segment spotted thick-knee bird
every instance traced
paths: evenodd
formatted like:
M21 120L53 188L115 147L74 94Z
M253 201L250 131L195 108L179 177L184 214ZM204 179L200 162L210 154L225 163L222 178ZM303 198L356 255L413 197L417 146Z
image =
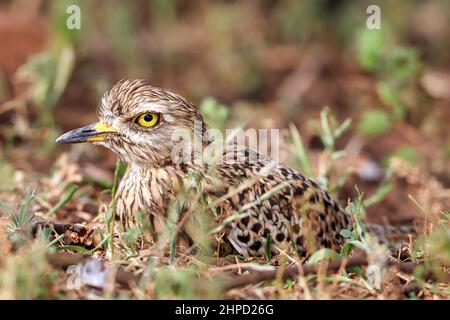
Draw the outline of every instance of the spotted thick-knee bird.
M176 197L181 187L191 185L192 173L196 173L201 181L202 192L214 201L219 200L220 217L228 222L221 230L228 245L244 256L264 256L268 247L274 255L278 252L275 248L292 248L303 257L321 247L340 249L345 240L339 231L352 228L350 217L335 199L315 182L299 172L244 146L233 142L223 149L223 157L212 166L202 161L193 161L193 147L187 157L178 154L180 140L172 138L182 131L199 139L201 146L206 148L214 142L208 135L208 128L197 108L181 96L153 86L144 80L122 80L103 96L98 112L99 122L65 133L56 142L67 143L91 142L107 147L116 153L128 166L117 190L116 207L117 214L125 217L137 212L146 212L161 233L164 227L169 205Z

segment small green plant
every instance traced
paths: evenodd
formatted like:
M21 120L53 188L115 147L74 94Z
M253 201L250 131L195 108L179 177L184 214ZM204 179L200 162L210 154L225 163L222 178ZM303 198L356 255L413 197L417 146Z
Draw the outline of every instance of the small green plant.
M45 235L38 237L37 241L30 241L27 245L21 246L16 254L7 256L4 260L0 268L0 299L48 299L54 297L52 291L52 286L57 277L57 272L50 267L47 261L47 256L51 250Z
M272 244L272 238L270 234L269 234L267 238L267 239L264 240L264 250L267 261L270 261L272 258L271 248Z
M410 198L417 207L428 217L433 221L433 228L430 233L419 237L415 242L412 252L414 258L424 260L441 281L447 278L444 266L448 266L450 263L450 210L445 211L441 211L439 217L432 217L424 206L420 205L411 195ZM422 270L416 270L417 274Z
M341 157L346 153L342 150L336 150L336 140L346 131L351 127L351 119L347 119L340 124L335 117L331 113L329 108L327 107L320 113L320 125L315 123L311 124L324 146L328 161L327 162L328 165L324 172L319 172L319 176L315 178L312 167L301 137L296 127L290 124L290 131L295 150L295 155L301 166L304 173L309 177L317 181L324 188L332 189L334 188L329 186L329 179L332 172L332 165L333 161ZM343 175L343 179L338 178L339 184L342 185L349 174L345 173Z
M363 208L367 208L377 203L381 202L384 198L392 189L392 183L391 181L392 171L391 169L387 169L383 180L379 187L378 187L372 195L363 200Z
M15 246L20 246L26 243L30 240L31 236L31 224L33 217L31 210L35 200L36 195L34 191L28 191L23 199L19 202L19 212L17 213L13 210L3 203L0 203L0 208L8 213L11 221L7 227L11 241Z
M362 117L358 124L357 128L360 133L364 135L372 136L376 136L382 134L386 132L390 129L392 125L392 121L390 116L387 112L380 110L366 110L362 115Z
M387 81L380 81L377 85L376 89L377 93L381 100L384 104L390 107L394 120L402 119L405 115L406 110L401 98L399 94L399 90L392 85L392 84Z
M115 229L116 211L116 195L118 184L120 165L121 163L119 159L117 159L116 162L113 181L111 195L112 199L105 216L105 222L107 229L107 247L112 257L114 257L114 233Z
M303 171L308 177L313 178L314 174L308 157L300 134L297 128L292 124L290 126L290 131L295 149L295 154L296 160L298 160L301 166Z
M219 129L223 131L226 127L227 122L230 116L230 110L228 106L221 104L215 99L210 97L204 99L200 105L200 110L206 121L211 128Z
M323 144L331 159L331 160L335 160L340 157L344 155L344 151L337 151L335 148L335 142L344 132L348 130L351 125L352 121L350 117L340 124L339 124L335 116L331 114L330 110L327 106L320 114L320 127L316 124L312 124L315 130Z
M365 208L364 210L363 194L356 188L358 195L357 199L353 201L349 201L346 210L352 217L353 226L352 230L344 229L340 231L341 236L345 238L346 242L342 248L341 253L343 257L349 256L354 248L358 248L363 250L368 251L369 249L367 242L365 238L365 230L361 219L361 215L364 215Z
M406 145L402 145L404 146L400 146L393 151L392 153L388 155L384 162L387 166L392 158L399 158L413 163L419 159L419 152L414 147Z
M357 60L363 69L370 72L377 71L380 65L382 58L383 46L385 46L387 39L387 35L386 30L370 30L364 27L359 30L356 34L356 40L355 40L357 52Z
M420 55L417 48L396 43L395 38L395 33L389 25L387 25L380 30L370 30L366 28L361 28L356 34L355 40L357 61L364 70L372 73L377 77L378 81L376 88L379 98L389 110L378 110L370 109L364 112L358 127L359 132L365 135L378 135L387 132L392 126L394 122L404 118L409 106L415 103L409 98L417 95L417 78L421 69Z
M48 265L47 256L55 251L54 245L62 239L63 235L53 238L52 232L52 228L38 228L34 238L31 233L31 225L33 217L32 208L36 197L34 191L28 191L24 198L19 202L19 212L16 213L5 205L1 204L1 209L8 212L11 222L6 226L9 234L8 240L14 247L16 253L3 256L0 266L0 299L35 299L52 298L51 288L57 277L57 272Z
M48 52L44 52L34 56L25 64L21 66L18 72L19 77L33 80L33 84L31 88L31 96L34 102L40 109L39 125L50 127L54 127L53 113L53 109L64 91L69 79L72 70L74 66L75 58L74 50L70 47L65 47L59 53Z
M79 188L75 185L70 185L69 187L68 185L67 191L66 191L58 202L58 203L53 206L48 212L47 215L50 216L54 215L57 211L64 207L64 205L68 203L72 198L78 189Z
M339 259L342 257L339 253L332 249L326 248L321 248L312 254L308 259L307 263L310 264L317 264L323 261L327 261Z

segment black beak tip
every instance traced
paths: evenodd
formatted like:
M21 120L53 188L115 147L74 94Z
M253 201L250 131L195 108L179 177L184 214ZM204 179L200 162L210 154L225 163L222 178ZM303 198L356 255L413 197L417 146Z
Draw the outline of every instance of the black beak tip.
M67 143L67 141L66 134L62 134L64 135L60 135L55 141L57 143Z
M76 134L72 131L68 131L70 132L67 132L58 137L55 141L57 143L63 144L67 144L74 143L83 142L80 136L81 135Z
M105 131L99 131L95 129L95 124L91 124L84 127L74 129L65 133L61 135L56 139L56 143L67 144L80 143L89 142L102 141L100 140L90 139L101 135L114 132Z

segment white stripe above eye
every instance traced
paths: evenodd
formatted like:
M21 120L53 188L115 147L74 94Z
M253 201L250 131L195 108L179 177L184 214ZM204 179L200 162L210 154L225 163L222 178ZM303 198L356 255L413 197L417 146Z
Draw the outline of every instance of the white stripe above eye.
M152 112L160 114L162 117L163 121L172 122L176 121L175 120L170 114L171 110L170 111L170 106L166 106L161 104L149 103L144 103L146 102L139 104L140 105L133 110L133 111L136 115L141 114L147 112Z
M147 102L142 102L144 103L140 103L136 108L134 108L133 112L137 114L139 113L148 112L152 112L164 114L169 112L169 108L166 106L162 104L159 104Z

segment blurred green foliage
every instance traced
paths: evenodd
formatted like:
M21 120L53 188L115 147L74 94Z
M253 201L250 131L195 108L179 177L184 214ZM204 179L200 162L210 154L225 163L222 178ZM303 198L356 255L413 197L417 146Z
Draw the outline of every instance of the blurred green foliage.
M200 281L197 277L197 271L192 268L181 269L163 268L155 274L155 294L158 299L217 299L221 297L219 283L214 283L206 280Z
M73 48L67 46L58 53L46 52L34 56L24 65L19 69L18 73L19 77L26 79L32 79L31 96L33 101L39 109L40 117L38 117L39 125L49 127L53 125L53 109L61 96L69 80L75 61L75 54Z
M401 158L404 160L415 163L418 158L418 151L414 148L411 146L400 146L402 147L398 147L394 152L394 156L396 156Z
M387 38L387 32L385 29L377 30L370 30L366 28L360 28L357 33L355 41L357 50L357 60L363 69L369 72L373 72L378 71L381 66L382 58L382 47L386 44Z
M13 181L15 170L14 166L9 163L5 161L0 159L0 178L1 176L0 183L0 192L2 191L6 191L11 190L15 187Z
M230 116L230 110L228 106L221 104L215 99L211 97L206 97L200 105L200 110L206 122L211 128L215 128L224 131L226 127L228 120Z
M392 121L390 116L387 112L380 110L368 110L363 113L360 121L358 124L357 128L360 133L367 135L379 135L385 133L389 129L390 129L392 125Z

